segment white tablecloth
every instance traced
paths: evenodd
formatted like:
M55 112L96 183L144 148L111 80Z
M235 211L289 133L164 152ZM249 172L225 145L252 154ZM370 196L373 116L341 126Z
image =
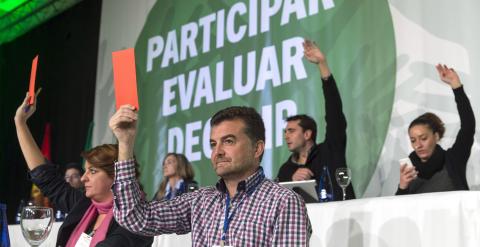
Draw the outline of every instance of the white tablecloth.
M462 192L449 192L364 199L353 200L344 202L334 202L322 204L309 204L307 208L313 227L313 235L311 241L312 246L325 247L329 246L342 247L420 247L480 247L480 191L464 191Z
M307 204L308 213L312 224L313 234L310 242L311 246L322 247L411 247L480 247L480 192L474 191L464 191L462 192L450 192L403 196L360 199L342 202L334 202L318 204ZM187 235L165 235L156 237L153 246L191 246L191 236ZM9 226L12 246L27 246L17 241L24 241L19 226ZM50 237L43 246L54 246L55 239L59 224L55 223Z
M21 228L19 224L15 224L17 225L8 225L11 247L28 247L29 245L24 238L22 234ZM50 246L54 247L56 242L57 233L62 223L63 222L54 222L52 228L51 232L47 239L42 243L41 247L50 247Z

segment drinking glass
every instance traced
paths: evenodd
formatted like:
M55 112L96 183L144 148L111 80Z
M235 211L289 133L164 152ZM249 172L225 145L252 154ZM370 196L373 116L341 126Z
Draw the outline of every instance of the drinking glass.
M22 209L21 217L21 221L20 223L23 235L26 240L32 247L36 247L40 245L48 236L51 230L54 219L54 214L52 208L45 207L31 206L27 206Z
M350 184L351 180L351 173L350 169L345 167L340 167L342 168L337 168L335 172L335 177L338 184L342 189L343 195L343 200L347 199L346 198L346 187Z

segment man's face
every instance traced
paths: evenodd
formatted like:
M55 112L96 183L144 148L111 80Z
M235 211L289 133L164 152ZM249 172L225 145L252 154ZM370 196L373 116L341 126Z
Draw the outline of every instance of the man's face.
M300 120L294 120L292 121L288 121L286 126L285 133L285 138L289 151L296 153L300 152L306 145L308 140L308 133L303 131L302 127L299 124Z
M216 174L224 179L244 179L255 171L259 165L259 158L263 152L264 142L260 141L253 143L245 133L245 123L241 120L237 119L235 120L226 120L212 127L211 131L210 142L212 150L211 157L211 161Z
M79 188L83 187L83 184L80 179L81 178L80 173L77 169L73 168L70 168L66 170L65 175L65 181L71 185L73 187L78 189Z

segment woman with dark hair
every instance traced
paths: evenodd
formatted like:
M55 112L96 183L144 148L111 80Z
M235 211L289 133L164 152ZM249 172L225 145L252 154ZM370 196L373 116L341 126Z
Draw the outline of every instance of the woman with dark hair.
M154 200L160 200L165 199L169 200L184 193L192 191L198 189L198 184L193 180L194 176L194 172L192 167L190 163L186 157L182 154L172 153L168 153L165 157L163 161L163 179L160 185L158 190L155 195Z
M468 98L457 74L452 68L440 64L436 66L441 80L450 86L453 91L459 114L461 125L453 146L445 151L438 143L443 136L445 131L444 125L438 116L432 113L426 113L413 120L409 127L408 132L413 150L409 157L414 166L402 164L400 170L400 183L396 195L461 190L469 190L466 178L466 167L474 140L475 126L475 119L473 111Z
M73 247L80 243L84 246L150 246L154 238L136 235L120 227L113 217L113 194L111 190L114 178L114 163L118 156L118 145L106 144L98 146L81 154L85 161L85 172L81 178L84 185L84 191L73 188L65 181L56 166L48 163L43 156L28 128L27 120L36 110L36 102L28 107L29 96L27 96L16 112L14 119L19 143L30 172L32 180L40 189L54 204L56 208L69 213L58 232L56 246L62 246Z

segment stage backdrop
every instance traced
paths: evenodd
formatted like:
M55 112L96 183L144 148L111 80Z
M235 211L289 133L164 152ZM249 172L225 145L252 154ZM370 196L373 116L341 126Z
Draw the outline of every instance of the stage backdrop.
M426 110L436 113L446 122L447 133L441 144L446 148L451 145L459 127L459 120L451 88L439 81L434 65L439 62L453 66L459 72L474 109L478 113L479 72L474 69L480 66L479 35L475 26L480 20L476 12L480 7L480 2L474 0L454 2L443 0L403 0L393 1L371 0L354 1L344 0L261 0L239 1L169 0L155 1L123 1L103 0L95 107L94 145L115 141L108 127L108 120L114 110L111 56L112 51L131 47L135 48L140 109L140 115L136 147L136 155L141 165L142 181L147 193L152 196L162 178L162 160L167 152L177 152L185 154L193 164L197 180L202 186L214 184L218 179L211 167L209 141L209 118L218 110L231 105L245 105L254 107L261 113L266 125L266 151L262 164L268 177L275 178L280 166L289 156L283 137L284 119L290 115L305 113L315 118L319 126L317 142L323 141L325 133L324 100L319 73L314 65L303 59L302 40L306 38L314 40L326 54L340 91L348 124L347 135L347 162L353 173L352 182L358 197L391 195L395 192L399 179L398 159L406 157L411 150L407 133L408 123ZM466 175L472 188L478 188L480 183L479 146L475 142Z

